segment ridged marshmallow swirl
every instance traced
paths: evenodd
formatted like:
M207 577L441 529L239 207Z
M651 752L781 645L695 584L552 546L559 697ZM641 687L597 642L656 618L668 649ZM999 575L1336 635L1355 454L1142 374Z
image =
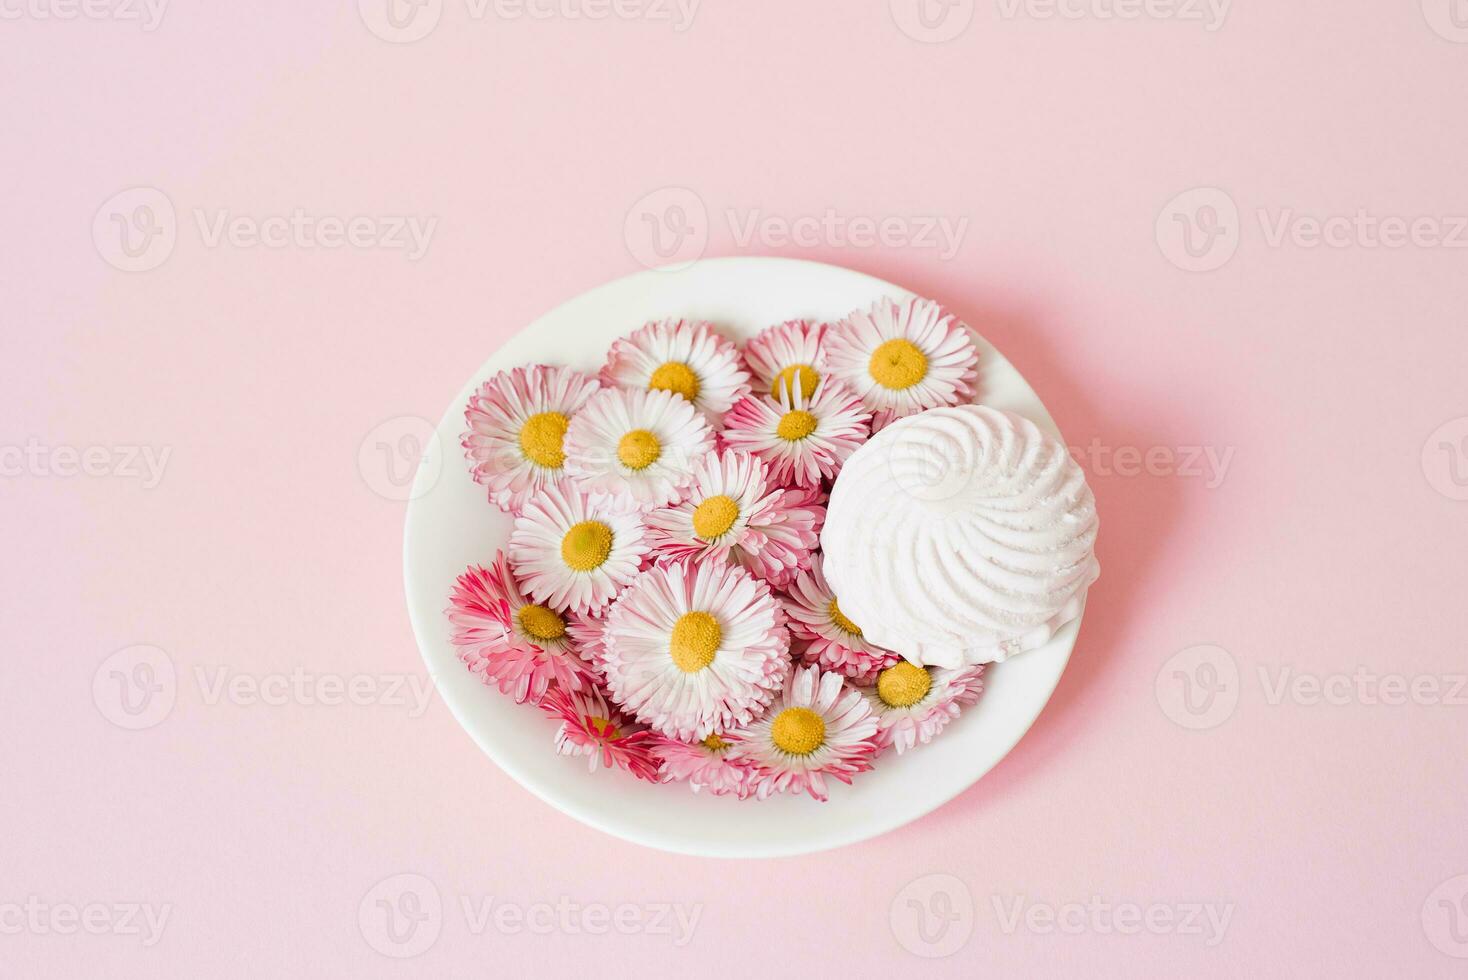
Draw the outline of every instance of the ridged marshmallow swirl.
M1011 654L1044 645L1062 625L1079 615L1086 590L1100 573L1093 551L1098 525L1094 498L1082 471L1061 443L1018 415L986 407L969 405L929 410L886 427L849 458L835 482L821 539L827 574L844 613L863 628L865 638L920 665L954 666L1004 660Z

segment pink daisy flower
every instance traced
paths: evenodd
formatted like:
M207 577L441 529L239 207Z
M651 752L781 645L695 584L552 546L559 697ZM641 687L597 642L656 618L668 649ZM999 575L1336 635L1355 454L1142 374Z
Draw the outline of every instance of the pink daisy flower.
M874 414L874 432L898 418L937 407L955 405L970 398L977 376L978 353L967 328L933 301L914 298L898 303L884 297L867 310L853 313L827 332L824 342L827 370L850 387Z
M793 394L803 392L808 397L813 394L821 378L820 370L824 365L824 354L821 344L827 326L803 320L792 320L765 329L747 343L743 354L754 377L756 395L768 391L771 398L778 398L783 390Z
M741 800L747 798L752 790L750 782L750 768L745 764L729 759L732 744L714 733L698 742L683 742L656 735L652 745L653 752L661 761L661 780L665 783L685 780L695 793L706 789L714 796L732 795Z
M644 780L657 781L659 766L651 751L652 732L631 729L594 688L576 693L553 687L541 701L541 708L562 722L555 737L557 752L562 755L587 757L589 770L621 768Z
M878 719L877 745L881 747L894 746L899 754L917 745L929 743L953 719L958 718L962 707L976 703L983 688L984 665L957 668L917 667L904 659L878 674L875 686L862 692Z
M670 391L683 396L715 424L734 403L749 391L748 376L736 346L716 332L711 324L698 321L664 320L648 324L628 336L614 342L600 377L604 384L632 388Z
M693 478L693 463L714 449L714 435L703 415L685 399L669 391L608 388L594 394L571 423L566 435L566 470L573 484L588 495L606 495L619 509L646 510L672 503Z
M446 613L454 629L451 639L462 661L487 684L493 684L517 702L540 702L552 682L572 691L591 685L590 671L577 659L563 617L545 606L531 603L521 592L501 551L488 569L474 566L458 577Z
M566 368L538 365L499 373L484 383L470 399L465 412L467 429L460 439L475 481L487 487L490 501L505 510L518 514L532 493L564 477L564 441L571 419L600 386L594 379Z
M690 741L746 724L779 692L789 668L789 632L784 628L785 614L765 583L740 568L721 562L677 563L648 570L618 598L608 614L601 664L610 697L639 721L667 737Z
M527 502L521 514L515 520L509 543L510 562L532 598L555 609L571 612L595 612L608 604L636 576L648 551L643 526L637 515L618 511L605 501L592 501L567 485L549 485Z
M899 655L866 641L860 627L843 613L823 572L823 557L818 555L809 569L802 571L788 589L784 601L792 636L807 643L801 655L806 663L818 664L825 670L841 672L858 683L871 683L879 671L891 666L901 659Z
M801 667L791 672L783 693L763 716L738 735L730 752L731 760L751 765L754 794L761 800L779 792L807 793L821 802L828 800L827 776L849 784L853 775L869 770L876 752L877 720L866 699L837 673L823 672L815 667Z
M598 684L604 683L600 663L604 650L606 615L606 609L593 613L589 612L571 613L566 616L567 632L573 647L590 674L596 679Z
M690 559L697 562L729 560L739 564L778 587L784 585L811 562L826 511L817 490L772 488L765 463L747 453L732 450L708 456L696 467L694 482L680 503L645 514L649 541L664 562Z
M819 487L823 478L833 478L850 454L868 438L871 415L848 387L830 379L820 382L808 397L798 384L793 393L782 386L779 398L743 397L725 417L724 445L753 453L768 465L771 479L778 483L809 488Z

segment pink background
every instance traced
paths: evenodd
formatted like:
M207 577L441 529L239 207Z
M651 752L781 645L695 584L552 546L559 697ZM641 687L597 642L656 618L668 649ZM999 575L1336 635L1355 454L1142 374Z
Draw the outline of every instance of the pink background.
M465 0L446 0L436 31L408 45L374 37L353 2L178 3L151 31L113 20L0 19L0 113L7 208L0 243L0 445L43 447L43 460L0 478L4 663L0 713L0 972L7 976L549 975L998 976L1461 976L1468 914L1428 897L1461 898L1468 870L1467 705L1270 700L1284 669L1323 677L1366 670L1442 681L1464 672L1467 433L1467 413L1468 249L1270 244L1279 213L1447 218L1468 213L1463 105L1468 53L1413 3L1237 3L1219 30L1174 19L1045 18L983 0L957 38L925 45L900 30L885 1L705 2L685 32L662 20L472 17ZM781 254L845 264L940 298L986 334L1036 386L1075 446L1232 450L1222 482L1163 468L1133 476L1095 465L1103 570L1071 668L1035 729L990 776L938 813L886 838L804 859L732 864L667 856L601 837L534 799L484 759L436 699L419 718L405 705L211 702L195 673L424 677L401 597L402 503L357 450L379 422L437 417L471 371L511 332L568 296L639 268L634 204L666 187L689 188L706 208L707 254ZM206 247L192 214L285 215L298 208L316 216L418 215L439 221L425 257L372 248ZM686 946L665 935L473 934L458 903L701 903ZM1027 903L1233 904L1221 943L1196 934L1003 931L1000 915L1022 896ZM915 245L739 244L725 212L793 219L830 210L843 217L968 220L957 255ZM178 210L178 246L157 269L127 274L104 261L92 218L115 193L139 185L163 190ZM125 731L92 684L105 658L140 643L163 649L178 672L176 706L154 727ZM441 935L415 960L380 955L358 910L380 880L422 874L443 898ZM1221 188L1239 208L1237 254L1206 273L1179 269L1165 205L1193 187ZM974 933L950 958L912 951L903 889L939 870L963 880ZM39 903L172 906L160 941L5 926L33 895ZM1199 644L1219 645L1239 671L1232 714L1199 731L1178 725L1171 656ZM115 462L110 476L54 476L58 447L171 451L156 488Z

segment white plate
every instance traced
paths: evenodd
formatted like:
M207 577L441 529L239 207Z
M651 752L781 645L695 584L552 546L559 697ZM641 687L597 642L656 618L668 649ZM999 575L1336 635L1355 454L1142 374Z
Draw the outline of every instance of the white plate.
M488 564L507 538L511 525L470 478L459 447L466 402L482 382L500 370L531 363L565 364L595 374L613 340L652 320L673 316L710 321L741 342L768 325L794 318L834 321L884 295L905 299L911 292L851 270L817 263L773 258L727 258L700 261L678 272L642 272L591 290L546 314L515 336L486 362L450 404L422 465L407 515L405 535L406 591L415 634L436 687L462 726L501 768L546 802L592 827L637 843L674 852L716 857L765 857L801 854L849 844L893 830L939 807L973 784L1005 756L1034 722L1057 684L1075 643L1080 620L1064 628L1047 646L988 669L983 698L933 742L901 757L889 752L849 787L830 780L831 798L825 805L803 796L743 801L692 793L683 785L652 785L620 771L588 773L584 759L557 756L551 745L556 724L533 706L519 705L478 681L457 661L444 611L455 577L473 563ZM990 344L981 341L979 402L1017 412L1060 435L1034 390Z

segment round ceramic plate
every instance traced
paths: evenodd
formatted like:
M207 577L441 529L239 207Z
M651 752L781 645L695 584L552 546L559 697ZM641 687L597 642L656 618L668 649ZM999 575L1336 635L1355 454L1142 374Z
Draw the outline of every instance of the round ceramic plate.
M772 258L726 258L700 261L680 271L647 271L595 288L539 318L492 355L450 404L430 445L408 508L405 536L406 591L415 634L435 686L459 722L499 766L544 801L592 827L637 843L674 852L717 857L764 857L800 854L857 842L893 830L939 807L972 785L1006 755L1040 714L1064 670L1077 636L1079 620L1068 625L1048 645L988 669L983 697L932 743L900 756L886 753L873 771L857 776L850 787L832 781L829 802L790 796L744 801L693 793L684 785L654 785L619 771L588 772L585 758L559 757L552 746L556 723L535 708L517 704L474 678L456 657L444 611L456 577L472 564L488 564L507 541L511 523L471 480L459 446L467 400L482 382L501 370L532 363L564 364L595 375L612 341L651 320L672 317L712 321L727 335L742 342L766 326L794 318L833 322L883 296L905 299L911 292L854 271L818 263ZM989 343L980 341L979 402L1026 416L1058 436L1053 421L1026 380Z

